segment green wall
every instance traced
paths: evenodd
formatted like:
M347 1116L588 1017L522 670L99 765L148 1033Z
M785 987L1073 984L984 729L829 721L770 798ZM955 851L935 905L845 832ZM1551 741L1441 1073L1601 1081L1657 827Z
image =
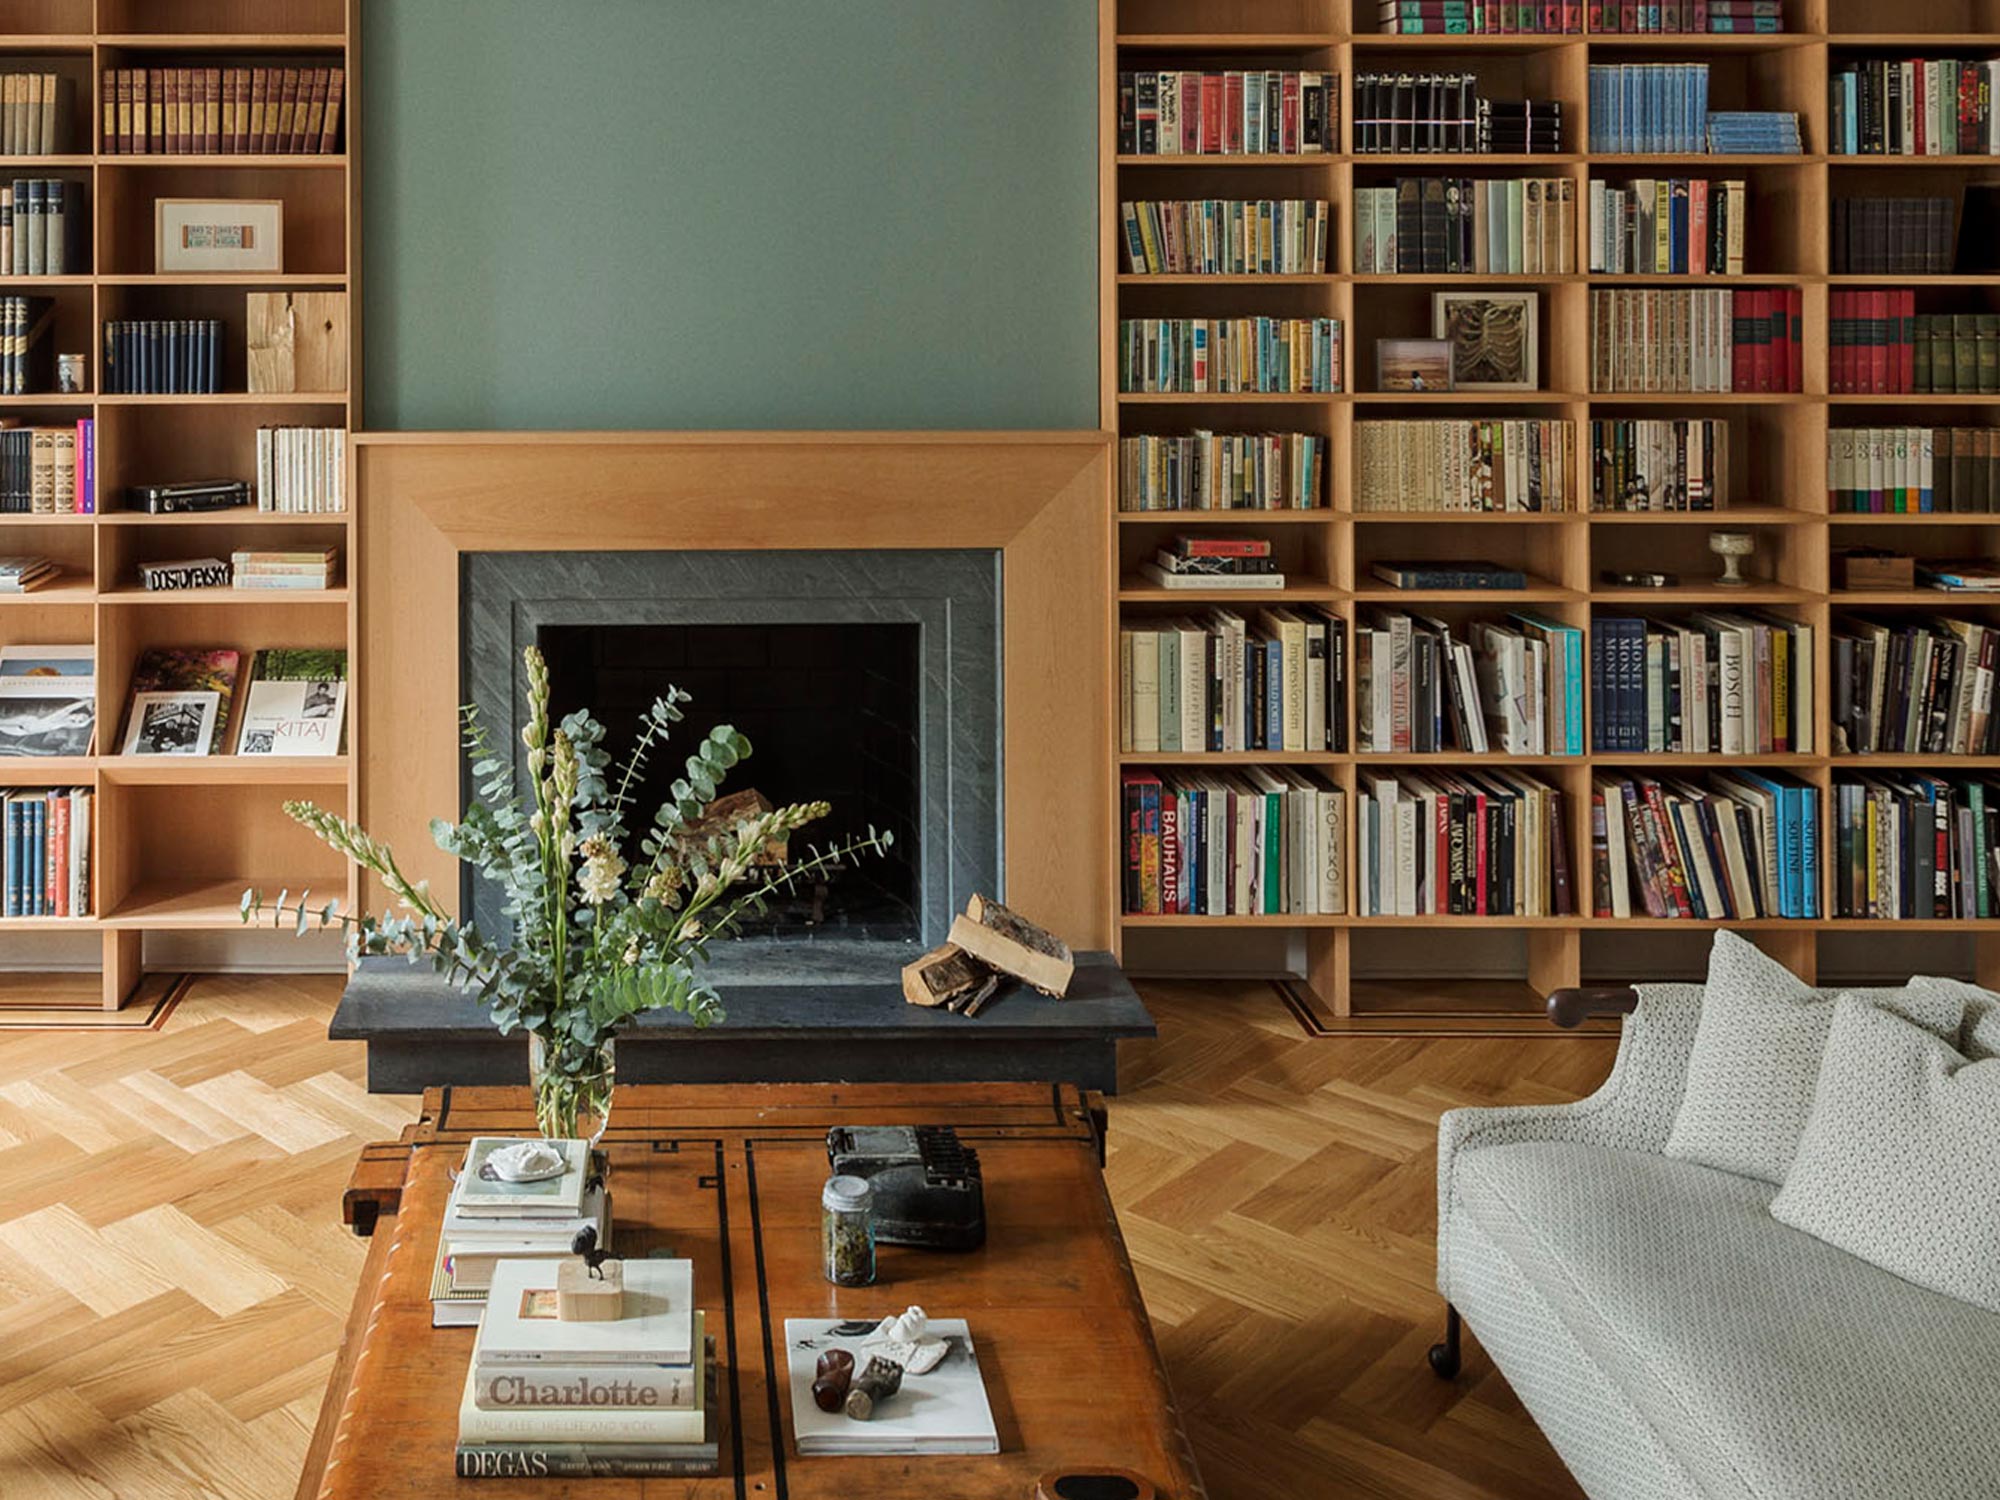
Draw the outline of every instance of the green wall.
M370 428L1095 427L1094 4L1073 0L366 0L363 18L363 270L366 421Z

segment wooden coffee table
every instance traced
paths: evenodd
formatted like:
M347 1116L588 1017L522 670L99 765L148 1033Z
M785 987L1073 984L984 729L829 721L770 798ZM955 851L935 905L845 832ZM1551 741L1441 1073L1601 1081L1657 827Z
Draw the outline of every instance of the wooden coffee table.
M615 1248L635 1258L661 1246L693 1260L696 1292L718 1351L720 1476L701 1480L456 1480L453 1464L456 1417L474 1330L431 1328L429 1287L450 1177L472 1136L533 1133L533 1111L525 1088L433 1089L400 1141L366 1147L344 1200L344 1218L373 1241L297 1493L301 1500L414 1500L443 1494L764 1500L1032 1499L1043 1477L1068 1472L1128 1470L1167 1500L1198 1500L1203 1494L1102 1177L1102 1102L1072 1087L1018 1084L643 1086L620 1088L604 1145L611 1155ZM799 1457L794 1444L782 1335L786 1317L860 1318L896 1313L914 1302L934 1316L968 1319L1002 1443L997 1456L907 1458ZM864 1123L950 1124L981 1155L988 1234L983 1250L958 1255L882 1246L874 1288L836 1289L820 1275L818 1225L828 1127Z

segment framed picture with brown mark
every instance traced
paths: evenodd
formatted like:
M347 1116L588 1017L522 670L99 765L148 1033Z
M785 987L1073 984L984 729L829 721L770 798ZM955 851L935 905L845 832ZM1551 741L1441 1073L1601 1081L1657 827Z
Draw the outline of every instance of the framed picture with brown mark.
M208 200L163 198L155 200L156 271L161 274L275 274L283 271L283 226L284 204L282 200Z
M1451 391L1454 387L1453 350L1449 341L1441 338L1382 338L1377 340L1377 389L1386 392L1418 392Z
M1501 290L1470 290L1433 293L1433 335L1452 344L1455 388L1470 391L1521 391L1538 389L1538 293Z

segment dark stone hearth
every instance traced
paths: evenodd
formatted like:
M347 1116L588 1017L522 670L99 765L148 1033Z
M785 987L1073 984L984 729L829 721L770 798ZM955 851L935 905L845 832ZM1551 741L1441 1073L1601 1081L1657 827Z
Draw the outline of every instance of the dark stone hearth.
M1048 1081L1116 1092L1116 1041L1156 1034L1151 1015L1108 953L1080 953L1070 998L1057 1001L1017 985L1005 989L975 1019L909 1005L894 974L870 984L784 985L731 984L722 988L728 1021L699 1030L675 1013L649 1014L618 1041L618 1079L630 1083ZM525 1039L498 1035L476 1001L448 987L428 969L397 959L368 959L350 979L329 1029L332 1039L367 1042L371 1092L412 1093L433 1085L524 1084L527 1080Z

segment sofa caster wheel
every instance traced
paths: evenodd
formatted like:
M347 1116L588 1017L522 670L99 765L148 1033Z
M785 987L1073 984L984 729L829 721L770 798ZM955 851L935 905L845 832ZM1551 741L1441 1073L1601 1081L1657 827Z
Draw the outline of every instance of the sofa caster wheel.
M1461 1369L1461 1359L1458 1350L1444 1343L1431 1345L1427 1354L1429 1364L1436 1377L1445 1380L1455 1379Z

